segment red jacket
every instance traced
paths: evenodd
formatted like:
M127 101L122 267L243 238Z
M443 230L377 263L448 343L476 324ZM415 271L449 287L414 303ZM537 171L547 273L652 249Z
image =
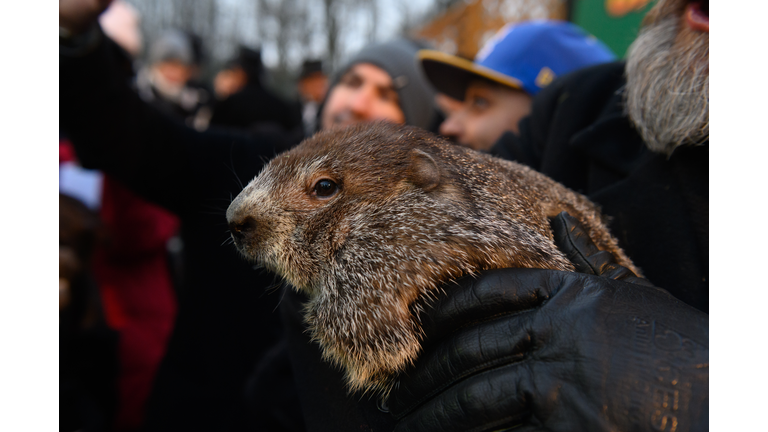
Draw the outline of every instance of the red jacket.
M98 245L94 257L94 275L98 285L107 324L120 333L119 350L120 371L118 378L119 404L115 425L116 430L135 430L141 426L144 414L144 406L160 362L163 357L176 315L176 302L167 253L167 242L178 231L179 219L166 210L141 198L108 175L104 175L99 215L107 233L106 241ZM60 143L60 163L74 160L74 153L66 140Z

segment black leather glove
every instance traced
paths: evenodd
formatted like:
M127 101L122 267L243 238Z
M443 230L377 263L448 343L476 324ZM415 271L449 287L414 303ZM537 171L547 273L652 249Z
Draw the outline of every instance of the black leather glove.
M610 255L600 254L572 218L562 215L553 222L558 244L582 271L592 274L530 269L505 269L485 272L480 278L464 278L457 287L446 287L447 293L423 316L426 338L423 352L414 368L404 373L387 402L389 411L398 419L397 431L493 431L506 429L568 431L696 431L708 429L708 315L686 305L615 264Z

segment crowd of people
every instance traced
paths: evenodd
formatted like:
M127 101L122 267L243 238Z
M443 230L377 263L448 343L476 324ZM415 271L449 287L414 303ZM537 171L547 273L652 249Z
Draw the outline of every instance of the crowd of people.
M61 327L60 430L321 431L366 430L438 431L503 429L697 431L709 428L708 223L709 58L708 3L662 0L650 11L625 60L618 60L604 44L571 22L535 21L508 24L483 46L473 61L436 51L422 41L399 38L366 46L331 73L317 59L307 59L296 81L298 100L288 101L265 86L260 50L243 46L208 85L200 81L201 41L186 32L170 30L151 43L145 66L135 71L136 37L123 38L113 25L136 20L107 20L102 6L64 0L60 1L60 305ZM376 120L412 125L442 135L454 143L525 164L588 196L601 206L619 243L643 273L644 280L622 269L588 242L577 223L566 217L552 222L556 242L573 260L578 272L502 268L458 281L425 312L425 351L387 398L348 393L341 372L323 360L302 319L304 296L242 258L228 240L225 212L230 202L270 159L317 131Z

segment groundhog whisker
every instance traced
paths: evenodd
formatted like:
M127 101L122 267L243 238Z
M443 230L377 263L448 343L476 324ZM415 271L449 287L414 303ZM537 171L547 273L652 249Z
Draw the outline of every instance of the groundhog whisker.
M226 210L219 206L209 206L203 209L202 209L197 213L203 215L223 216L226 214ZM226 219L225 221L222 217L222 222L219 223L227 224L226 223ZM224 201L226 200L221 200Z
M233 147L230 147L229 160L229 164L227 168L233 175L240 189L240 190L244 189L244 186L237 172L234 168L233 153L232 151Z
M276 285L275 285L272 292L276 292L277 291L282 287L286 288L281 290L282 292L280 298L275 306L275 307L272 312L275 313L278 309L280 305L283 301L287 292L290 287L281 283Z
M231 196L231 191L230 194L230 199L224 198L223 197L219 198L212 198L208 200L214 202L218 203L222 203L224 206L228 206L231 202L232 201ZM220 209L223 208L219 206L222 204L216 204L216 205L215 209ZM225 208L224 211L226 211Z
M265 292L272 293L277 291L283 286L282 281L278 281L276 280L264 290L267 291Z

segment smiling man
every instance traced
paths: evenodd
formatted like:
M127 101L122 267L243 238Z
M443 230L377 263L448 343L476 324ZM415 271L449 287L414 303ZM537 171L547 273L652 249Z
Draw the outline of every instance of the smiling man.
M334 126L347 126L365 120L377 118L390 120L395 123L405 123L405 118L401 109L398 95L387 72L371 64L363 63L352 66L340 79L325 108L325 114L323 118L323 124L326 128Z
M420 47L415 42L404 39L398 39L389 42L376 44L365 47L342 68L332 81L329 93L321 111L321 128L345 126L363 121L384 120L396 123L404 123L428 129L435 123L436 113L432 103L434 93L423 73L415 63L415 57Z
M505 131L518 132L518 122L530 112L533 97L557 77L577 69L599 63L612 61L616 58L605 45L572 23L560 21L534 21L504 26L481 50L473 62L437 51L423 50L419 52L421 64L428 78L437 91L462 102L458 109L446 114L446 118L439 128L441 134L452 138L459 144L478 150L489 150Z

